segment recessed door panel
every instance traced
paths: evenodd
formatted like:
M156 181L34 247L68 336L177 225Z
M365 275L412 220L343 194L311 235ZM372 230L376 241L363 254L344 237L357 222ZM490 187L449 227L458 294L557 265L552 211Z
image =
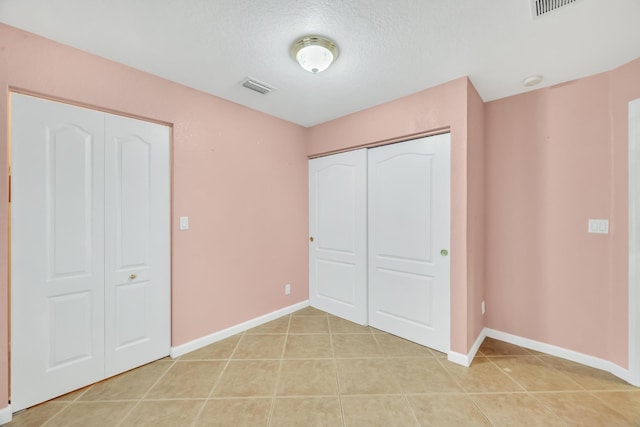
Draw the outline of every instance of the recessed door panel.
M150 185L150 156L151 148L149 142L141 140L138 136L131 136L127 138L116 138L115 145L117 164L116 184L114 188L116 192L116 219L117 255L118 269L148 266L149 223Z
M376 239L384 250L378 255L392 260L426 263L431 261L432 255L432 238L431 234L432 222L431 210L433 181L432 177L434 156L429 154L410 153L391 156L375 163L376 203L385 207L377 212L378 220L384 223L397 223L403 225L394 227L380 227L376 229Z
M318 283L317 295L328 300L332 300L335 304L343 304L352 307L356 304L355 295L356 297L356 266L350 263L339 262L331 260L317 259L316 267Z
M357 188L357 165L351 164L335 163L317 171L316 176L317 199L323 203L318 203L317 220L317 249L323 251L332 251L355 255L357 210L354 201L354 193Z
M376 314L387 318L391 321L406 322L421 327L434 328L432 315L433 311L433 298L432 291L433 277L379 268L377 272L378 278L373 284L372 294L379 297L379 301ZM409 294L412 298L406 298Z
M50 258L48 265L51 279L81 274L89 274L91 270L92 248L93 190L92 186L93 176L93 136L77 126L65 125L56 129L46 128L47 193L46 197L47 219L47 242Z
M309 248L310 266L310 304L315 307L360 324L367 324L366 241L366 149L309 160L309 201L310 219L309 228L310 244Z
M80 292L67 295L62 295L49 298L49 332L50 344L47 370L62 368L68 365L93 357L92 332L91 328L93 304L91 292Z
M149 339L149 335L147 329L147 321L148 315L146 312L147 306L146 302L148 298L146 294L148 281L129 284L124 284L116 287L116 321L117 323L116 350L120 350L124 347L134 345Z

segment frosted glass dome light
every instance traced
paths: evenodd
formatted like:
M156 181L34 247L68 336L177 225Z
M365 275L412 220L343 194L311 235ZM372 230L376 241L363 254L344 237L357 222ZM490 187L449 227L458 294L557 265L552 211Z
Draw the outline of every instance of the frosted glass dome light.
M327 69L338 56L338 49L334 42L328 39L318 36L307 36L294 43L291 51L293 56L303 69L315 74L319 73Z

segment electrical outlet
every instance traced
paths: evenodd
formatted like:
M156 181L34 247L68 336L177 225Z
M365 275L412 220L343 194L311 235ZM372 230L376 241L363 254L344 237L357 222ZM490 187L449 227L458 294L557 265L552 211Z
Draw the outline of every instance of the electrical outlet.
M485 313L485 302L484 299L481 303L481 312L483 316Z
M289 284L285 284L285 295L289 295L291 292L291 285Z

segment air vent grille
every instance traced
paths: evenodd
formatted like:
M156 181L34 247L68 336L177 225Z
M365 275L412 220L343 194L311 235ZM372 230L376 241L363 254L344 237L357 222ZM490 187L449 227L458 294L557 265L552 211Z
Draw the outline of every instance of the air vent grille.
M533 18L540 17L548 13L558 9L569 5L573 3L578 0L531 0L532 14Z
M264 83L259 81L252 78L247 78L242 84L244 87L252 90L262 94L267 94L275 90L274 88Z

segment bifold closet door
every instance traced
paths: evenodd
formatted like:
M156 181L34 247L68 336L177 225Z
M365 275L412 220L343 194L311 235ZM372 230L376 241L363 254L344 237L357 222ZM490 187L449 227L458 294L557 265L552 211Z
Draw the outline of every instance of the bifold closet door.
M166 127L19 94L11 94L11 404L14 412L167 355L170 349L169 131Z
M366 192L367 149L362 149L349 152L309 160L309 233L310 305L335 315L363 325L367 323L367 236L366 217L367 213Z
M170 350L170 156L170 129L165 126L115 115L105 114L105 174L106 228L105 279L105 325L106 377L114 375L168 355Z
M11 335L11 402L13 412L25 408L104 378L104 117L102 113L20 95L11 94L11 194L11 304L12 308Z
M450 349L450 264L449 260L450 224L450 134L443 134L410 141L373 148L368 153L369 291L369 324L374 327L447 353Z

